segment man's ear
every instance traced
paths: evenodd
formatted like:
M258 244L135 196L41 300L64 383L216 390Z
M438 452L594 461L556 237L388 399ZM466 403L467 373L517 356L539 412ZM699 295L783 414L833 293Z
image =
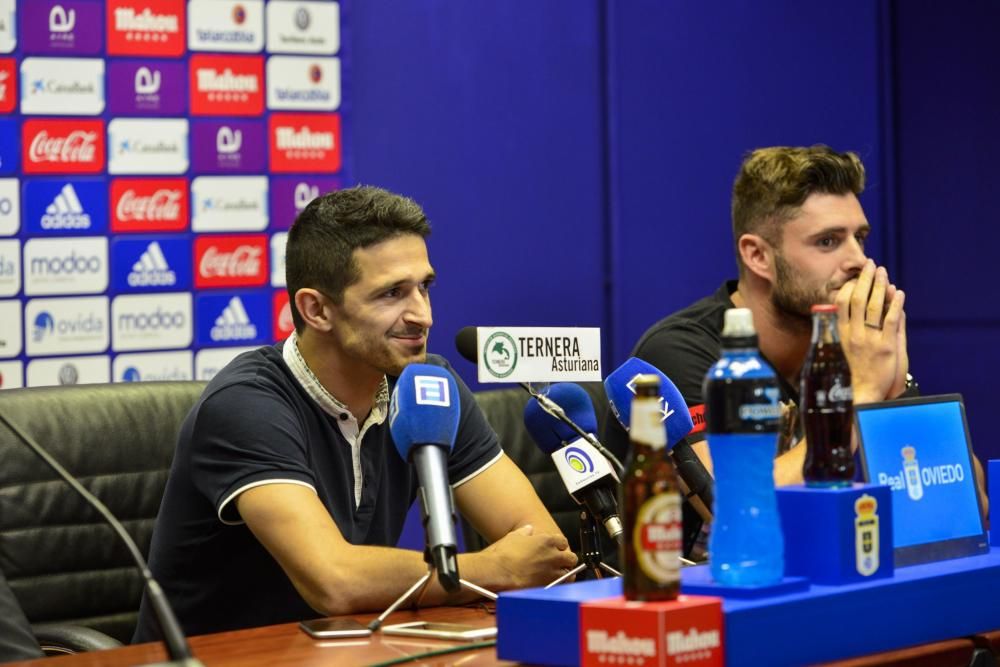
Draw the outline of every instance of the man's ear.
M335 307L327 297L317 290L310 288L301 288L295 292L294 299L295 306L307 326L321 332L327 332L331 330Z
M776 273L774 259L775 255L773 247L760 235L747 233L741 236L737 243L737 247L741 261L748 271L758 277L772 284L776 281Z

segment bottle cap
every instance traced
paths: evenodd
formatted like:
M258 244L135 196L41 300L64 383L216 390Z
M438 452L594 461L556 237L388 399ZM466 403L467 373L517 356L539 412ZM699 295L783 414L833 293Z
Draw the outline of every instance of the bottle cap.
M747 308L730 308L725 311L723 331L721 335L725 338L743 338L755 336L756 332L754 326L752 312Z
M811 313L833 313L837 312L838 308L836 304L815 304L811 306Z

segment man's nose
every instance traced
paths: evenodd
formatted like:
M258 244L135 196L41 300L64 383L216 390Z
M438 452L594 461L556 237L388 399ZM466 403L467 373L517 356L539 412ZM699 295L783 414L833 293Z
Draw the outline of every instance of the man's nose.
M404 317L407 323L414 324L426 329L432 327L432 313L429 294L419 290L415 290L409 301Z

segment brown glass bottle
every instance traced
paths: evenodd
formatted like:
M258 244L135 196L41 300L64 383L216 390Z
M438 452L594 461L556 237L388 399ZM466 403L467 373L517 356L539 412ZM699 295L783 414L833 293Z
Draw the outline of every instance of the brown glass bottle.
M802 417L807 446L803 475L807 486L850 486L855 474L855 465L851 446L853 415L853 398L850 367L842 348L837 328L837 306L824 304L812 306L813 326L811 346L801 375L800 394L800 413Z
M665 601L677 598L680 585L680 560L682 545L682 526L681 499L676 472L666 453L666 430L662 418L659 379L654 375L640 375L635 381L635 395L632 406L630 427L631 457L625 476L622 505L624 509L625 525L622 562L624 566L624 595L628 601Z

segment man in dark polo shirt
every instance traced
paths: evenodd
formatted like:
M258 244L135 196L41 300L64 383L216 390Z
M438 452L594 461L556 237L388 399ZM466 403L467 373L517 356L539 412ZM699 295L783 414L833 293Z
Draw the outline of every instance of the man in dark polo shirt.
M422 210L412 200L375 188L362 187L325 194L306 207L290 230L286 250L287 283L296 330L286 341L240 355L213 379L183 425L152 542L150 566L174 606L185 633L196 634L318 617L384 609L428 570L421 553L394 548L418 487L414 470L395 450L387 420L389 397L397 376L408 363L427 362L452 370L442 358L426 354L427 335L432 323L429 289L435 278L424 241L430 229ZM576 558L524 475L504 453L467 387L457 377L462 417L447 469L459 511L493 544L481 552L458 556L462 577L494 591L547 583L575 564ZM149 641L159 635L145 597L134 641ZM469 599L464 592L449 598L433 579L423 603L432 605Z

